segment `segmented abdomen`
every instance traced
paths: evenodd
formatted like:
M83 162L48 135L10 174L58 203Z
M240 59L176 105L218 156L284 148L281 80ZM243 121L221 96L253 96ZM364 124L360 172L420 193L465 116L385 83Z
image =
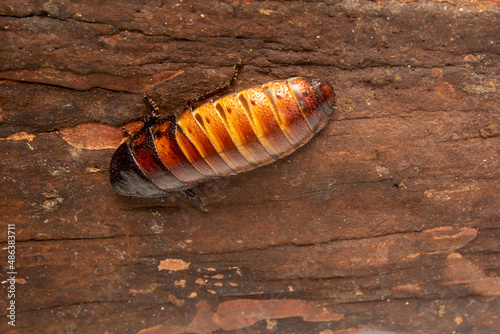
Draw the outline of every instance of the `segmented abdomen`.
M224 96L213 102L206 102L192 111L187 110L177 118L173 116L161 120L149 127L144 128L120 147L113 158L111 166L112 183L118 192L128 196L154 197L164 195L165 192L187 189L209 179L243 172L272 162L291 153L311 139L313 135L326 125L334 104L334 95L330 87L317 81L303 78L293 78L283 81L275 81ZM143 183L150 179L151 185L143 184L138 188L150 188L136 191L127 179ZM135 158L136 166L125 166L124 160ZM134 175L139 174L137 170L142 171L143 175Z

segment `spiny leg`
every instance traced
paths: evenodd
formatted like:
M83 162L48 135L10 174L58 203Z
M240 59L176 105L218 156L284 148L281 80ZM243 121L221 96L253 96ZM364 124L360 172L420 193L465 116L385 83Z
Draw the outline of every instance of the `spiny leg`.
M213 89L198 95L192 99L188 101L186 105L187 109L191 109L192 110L195 103L205 100L214 96L224 91L228 90L231 86L236 80L241 68L242 68L243 64L242 60L240 58L233 69L233 73L230 79L226 81L221 83Z
M149 114L145 117L144 122L144 126L148 126L152 125L155 121L161 117L161 115L159 111L159 109L154 101L145 94L147 93L143 93L142 95L145 103L149 109Z
M121 128L123 135L125 135L127 137L132 137L133 135L133 133L129 131L124 127Z
M204 205L204 204L201 198L195 193L190 189L188 189L183 191L192 201L200 210L204 212L208 212L208 211Z

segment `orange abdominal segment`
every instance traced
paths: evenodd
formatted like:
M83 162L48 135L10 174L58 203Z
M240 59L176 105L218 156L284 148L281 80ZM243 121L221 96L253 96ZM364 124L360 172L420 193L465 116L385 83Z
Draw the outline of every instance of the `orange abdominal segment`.
M181 127L177 126L176 129L176 139L179 146L186 157L195 168L202 174L206 176L212 177L216 177L217 175L215 172L205 160L199 152L194 145L188 138L185 134Z
M170 119L152 128L154 133L154 140L159 157L172 173L176 177L180 180L187 183L197 183L210 179L198 171L185 155L177 142L176 133L176 122L175 117L171 117Z
M225 176L237 173L228 166L228 165L217 152L206 134L195 119L192 112L186 110L180 117L178 121L178 125L186 136L206 162L210 166L217 176Z
M269 99L273 113L281 129L287 138L296 149L308 141L314 134L309 127L302 113L286 83L282 81L275 81L263 85L263 89Z
M238 98L244 108L251 126L255 133L259 141L266 149L275 160L294 151L294 148L281 130L279 125L275 118L269 102L261 87L255 87L242 91L238 94Z
M215 106L222 121L237 149L253 166L258 166L267 164L275 160L266 149L259 141L253 129L248 117L246 109L240 102L237 94L233 93L217 100Z
M221 119L215 107L213 102L207 102L196 108L193 112L194 117L200 126L207 135L210 141L217 152L232 169L239 172L242 171L246 171L255 167L239 152L228 131Z
M312 132L315 133L325 126L328 120L326 112L318 112L318 108L321 108L321 102L318 96L314 91L313 88L309 82L302 78L292 78L287 80L288 85L297 104L299 105L301 113L306 120Z

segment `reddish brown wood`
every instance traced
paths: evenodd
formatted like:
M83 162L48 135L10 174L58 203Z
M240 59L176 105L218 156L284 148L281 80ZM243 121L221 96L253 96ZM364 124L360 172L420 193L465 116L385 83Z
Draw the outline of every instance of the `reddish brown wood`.
M0 5L0 153L0 216L3 247L7 247L7 224L16 224L16 328L7 325L7 251L1 253L2 291L0 333L48 332L137 333L242 333L357 333L367 329L404 333L493 333L500 328L500 227L500 139L498 22L500 9L495 1L401 2L260 2L244 1L88 2L33 2L3 1ZM200 212L188 199L176 194L162 200L133 200L128 211L128 199L116 194L109 183L108 167L112 154L123 137L121 127L136 125L146 111L140 93L146 91L163 112L181 111L186 101L227 78L240 57L246 65L234 89L239 90L268 81L296 76L319 78L333 85L337 95L337 107L328 124L306 147L277 163L197 187L209 212Z

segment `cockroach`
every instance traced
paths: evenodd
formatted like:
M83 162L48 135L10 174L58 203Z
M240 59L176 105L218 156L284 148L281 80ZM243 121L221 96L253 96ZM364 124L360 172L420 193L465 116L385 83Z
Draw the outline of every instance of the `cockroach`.
M140 130L131 136L117 149L112 158L110 169L110 178L112 186L121 195L146 198L163 197L169 192L184 191L189 197L196 197L190 189L202 182L243 172L268 164L290 154L306 143L320 130L326 125L334 107L334 92L328 85L317 80L298 77L270 82L226 95L214 101L210 100L194 108L194 104L213 96L228 88L235 80L242 64L238 63L230 80L188 102L186 109L178 116L161 117L154 102L145 98L152 112Z

